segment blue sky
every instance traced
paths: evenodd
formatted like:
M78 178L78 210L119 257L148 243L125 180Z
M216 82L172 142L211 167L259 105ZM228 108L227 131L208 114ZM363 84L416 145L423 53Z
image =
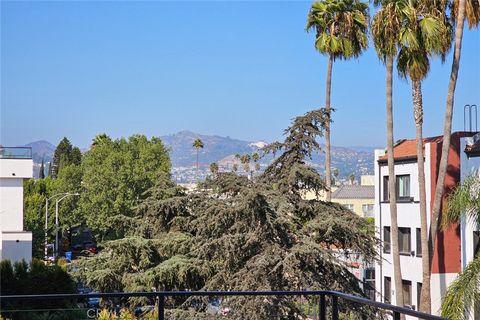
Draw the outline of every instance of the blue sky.
M97 133L105 132L114 138L138 133L157 136L186 129L204 134L216 134L240 139L273 141L280 138L293 117L324 104L326 59L313 49L314 35L304 32L306 17L311 2L40 2L9 2L1 1L1 144L6 145L20 145L43 138L55 144L65 135L79 147L86 147ZM341 146L383 146L385 142L385 71L371 47L359 60L335 62L333 69L332 103L335 108L332 143ZM480 102L480 31L467 31L464 35L460 74L457 89L453 130L463 130L463 104ZM446 93L451 64L451 53L443 66L439 60L433 60L429 77L424 81L425 135L436 135L442 132ZM410 83L396 78L394 86L395 139L414 137Z

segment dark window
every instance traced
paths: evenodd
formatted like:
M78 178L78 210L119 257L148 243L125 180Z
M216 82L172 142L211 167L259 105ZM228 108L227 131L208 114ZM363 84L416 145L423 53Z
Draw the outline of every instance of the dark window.
M420 310L421 294L422 287L422 283L417 283L417 310Z
M384 176L383 179L383 200L385 201L389 201L389 195L388 188L389 190L388 184L389 178L388 176Z
M411 288L411 281L406 280L402 280L402 284L404 299L404 306L406 306L410 307L411 305L411 293L412 295Z
M389 277L384 277L384 302L386 303L390 303L391 295L391 278Z
M372 300L375 300L375 269L373 268L367 268L369 269L365 269L364 289L365 294Z
M398 228L398 235L399 249L399 253L408 254L412 253L411 252L411 247L410 242L411 244L411 233L410 228Z
M397 200L410 200L410 175L400 175L396 176L396 194Z
M411 200L410 191L410 175L397 175L396 178L395 182L396 190L396 199L402 201ZM383 200L385 201L389 201L389 188L388 184L389 178L388 176L384 176L383 179Z
M422 255L421 236L421 230L420 228L416 228L416 255L417 257L421 257Z
M390 227L384 227L383 234L383 252L386 253L390 253L391 247L391 240Z

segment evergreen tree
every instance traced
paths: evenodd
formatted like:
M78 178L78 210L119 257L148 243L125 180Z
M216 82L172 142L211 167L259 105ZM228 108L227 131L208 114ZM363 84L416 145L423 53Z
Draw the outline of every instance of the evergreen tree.
M44 159L45 158L42 158L41 167L40 165L39 174L39 179L44 179L45 177Z
M303 200L301 196L306 189L325 190L324 181L317 172L306 164L306 158L320 148L315 138L323 135L326 118L325 110L316 110L296 119L287 131L285 140L268 146L267 151L284 151L255 181L231 172L217 174L216 178L207 180L194 193L186 193L172 182L167 173L161 175L131 216L119 215L115 218L115 227L123 236L105 243L105 250L91 258L77 261L77 273L87 285L102 291L150 291L153 286L158 290L265 290L320 289L338 290L362 295L358 280L348 271L346 263L341 257L353 252L361 254L368 262L376 258L375 241L367 221L338 205L315 200ZM234 319L265 319L273 315L302 316L303 311L292 297L278 297L274 299L233 297L227 303ZM205 305L205 301L178 297L171 302L184 307ZM350 304L349 308L362 312ZM134 305L139 299L132 299Z

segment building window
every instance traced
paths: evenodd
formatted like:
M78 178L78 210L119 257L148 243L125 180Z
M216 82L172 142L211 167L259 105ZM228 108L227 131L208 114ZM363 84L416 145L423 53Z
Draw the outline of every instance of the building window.
M400 175L396 176L396 194L397 200L410 200L410 175Z
M421 301L421 297L422 283L417 283L417 310L420 310Z
M420 228L416 228L416 255L417 257L421 257L422 255L421 236L421 230Z
M389 277L384 277L384 302L386 303L390 303L391 295L391 278Z
M391 244L391 240L390 227L384 227L383 232L383 252L386 253L390 253Z
M372 217L373 215L373 204L363 204L362 207L362 211L364 215L364 217Z
M411 307L412 303L411 302L411 294L412 296L411 287L411 281L406 280L402 280L402 284L404 299L404 306L409 307Z
M372 268L365 269L364 287L364 291L367 296L372 300L375 301L375 270L376 269Z
M398 231L399 252L401 254L410 254L411 252L411 233L410 228L400 228L399 226Z
M343 208L344 206L345 208L350 210L353 211L354 207L354 205L352 204L343 204Z
M410 175L397 175L396 178L396 184L395 182L396 188L396 199L402 201L411 200L410 191ZM389 201L389 188L388 184L389 178L388 176L384 176L383 179L383 200L385 201Z

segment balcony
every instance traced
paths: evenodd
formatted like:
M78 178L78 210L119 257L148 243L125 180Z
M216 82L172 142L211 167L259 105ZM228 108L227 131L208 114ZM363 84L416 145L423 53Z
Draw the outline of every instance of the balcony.
M32 149L29 147L0 147L0 159L32 159Z

